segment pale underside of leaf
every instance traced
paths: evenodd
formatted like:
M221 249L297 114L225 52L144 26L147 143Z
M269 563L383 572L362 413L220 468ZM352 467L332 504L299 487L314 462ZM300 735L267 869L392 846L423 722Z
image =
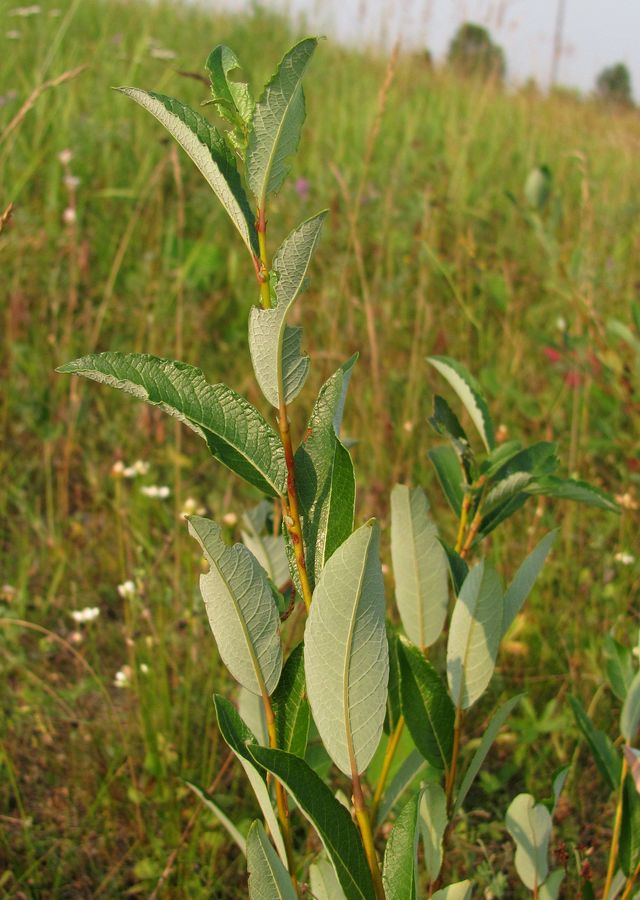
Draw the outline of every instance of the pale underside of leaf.
M216 129L201 115L179 101L167 96L130 87L120 87L119 91L128 96L153 115L172 135L193 161L220 201L238 230L252 257L259 257L259 249L251 209L230 152L225 153L223 141Z
M297 895L288 872L279 858L267 836L261 821L255 821L250 828L247 838L247 864L249 875L249 894L250 900L297 900Z
M450 691L455 706L464 709L469 708L484 692L493 674L499 644L502 633L503 613L503 593L500 580L495 570L488 563L480 562L469 572L453 610L450 625L447 653L447 672Z
M432 894L431 900L470 900L472 893L472 883L468 880L464 880L441 889Z
M246 83L233 81L229 77L230 73L240 68L240 63L234 52L228 46L220 45L211 52L205 65L210 77L214 102L220 113L234 124L248 125L253 112L253 102Z
M317 900L344 900L345 896L340 885L334 869L330 861L326 858L321 857L311 864L309 870L311 889L312 896Z
M283 661L278 612L269 583L262 568L248 549L239 543L229 548L222 539L220 529L215 523L201 517L193 516L188 519L189 531L200 545L211 570L200 577L200 586L208 617L221 657L236 680L254 694L272 693L278 683Z
M266 399L277 409L282 399L288 404L294 400L304 385L309 371L309 358L301 353L302 328L295 326L287 326L286 319L293 303L303 289L310 261L318 242L326 212L323 211L303 223L288 236L274 258L275 305L271 308L252 307L249 318L249 345L256 378Z
M339 769L350 777L354 770L361 773L371 760L381 737L385 713L389 664L384 615L384 587L379 559L379 528L373 521L361 527L348 538L329 560L316 587L305 632L305 668L308 694L314 718L326 749Z
M424 864L429 881L433 882L437 879L442 865L443 857L443 839L448 820L446 795L439 784L435 783L425 786L421 799L419 809L419 828L424 850Z
M405 632L411 641L422 649L431 646L438 638L443 628L448 602L448 575L446 555L438 539L437 528L430 514L428 500L423 490L418 487L411 490L403 485L395 485L391 495L391 551L398 607Z
M306 38L287 52L254 109L246 157L248 183L260 209L264 208L267 195L278 191L287 172L287 160L296 151L305 115L305 106L301 80L317 44L317 38Z
M492 422L486 402L475 381L469 373L458 363L446 357L429 357L428 361L442 374L456 393L465 407L481 437L488 452L495 446L495 438Z
M620 719L620 731L622 735L629 744L635 742L636 737L640 724L640 672L637 672L632 681L627 693L623 706Z
M287 472L283 446L278 436L256 409L250 403L223 384L209 384L200 369L181 363L145 354L105 352L76 359L58 368L59 372L79 375L118 389L159 408L182 422L206 441L212 454L237 474L264 492L274 496L286 494Z
M534 798L529 794L520 794L513 800L508 809L505 820L507 829L516 844L515 867L525 886L532 890L540 886L546 879L548 872L548 848L551 831L551 816L547 808L542 804L535 805Z

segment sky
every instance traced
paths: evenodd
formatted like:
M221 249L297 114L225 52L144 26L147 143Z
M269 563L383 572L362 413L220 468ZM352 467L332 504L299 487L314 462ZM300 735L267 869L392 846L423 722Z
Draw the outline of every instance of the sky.
M305 15L309 27L332 38L351 43L365 42L390 46L399 38L404 48L428 47L437 59L443 58L452 35L462 21L474 21L487 26L495 40L506 50L509 80L519 84L532 76L543 86L549 85L557 11L563 1L565 10L562 48L558 68L558 83L589 92L601 68L623 61L630 70L636 98L640 98L640 0L262 0L261 6L285 10L294 16ZM236 9L248 8L252 0L223 0L224 5ZM213 0L200 0L206 7Z

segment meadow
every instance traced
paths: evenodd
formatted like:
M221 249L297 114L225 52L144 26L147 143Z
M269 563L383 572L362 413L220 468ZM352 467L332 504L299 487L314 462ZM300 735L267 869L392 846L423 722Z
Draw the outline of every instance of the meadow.
M253 378L246 343L246 318L257 289L238 239L198 173L154 121L110 88L124 83L171 94L198 108L209 91L201 79L206 55L219 42L237 49L251 83L263 83L296 35L285 21L257 8L247 18L226 16L172 3L46 1L30 16L0 5L0 214L13 203L0 232L2 287L0 567L0 895L23 897L236 897L245 895L244 862L220 825L184 785L184 778L209 788L228 815L247 824L256 811L242 774L217 732L211 695L232 690L215 648L197 587L201 553L186 533L184 514L204 509L236 537L243 508L260 497L236 484L191 434L150 408L125 402L113 392L55 374L56 365L93 350L132 350L185 360L230 385L269 415ZM330 211L308 291L296 309L315 365L291 425L299 440L308 407L324 379L357 349L360 353L345 423L360 484L356 521L376 516L383 526L383 560L388 563L389 491L395 482L423 485L446 535L445 503L426 454L438 440L428 424L437 382L424 357L442 352L464 362L482 384L502 435L557 441L564 473L589 480L619 499L620 516L544 499L515 515L489 552L515 564L549 527L560 526L560 541L500 656L493 698L526 692L497 743L448 858L451 877L471 872L486 898L528 896L513 874L513 847L502 824L509 800L519 789L546 797L554 770L572 766L554 830L552 853L575 855L600 884L606 864L614 806L576 726L567 697L578 696L600 729L614 733L619 707L606 683L603 638L608 633L630 648L639 646L638 586L640 288L640 121L636 110L613 110L560 89L550 94L458 78L420 54L390 56L327 41L318 50L306 91L308 116L292 177L272 204L281 239L300 218L328 205ZM549 201L538 212L526 198L526 178L540 164L551 170ZM482 708L474 712L476 734L484 723Z

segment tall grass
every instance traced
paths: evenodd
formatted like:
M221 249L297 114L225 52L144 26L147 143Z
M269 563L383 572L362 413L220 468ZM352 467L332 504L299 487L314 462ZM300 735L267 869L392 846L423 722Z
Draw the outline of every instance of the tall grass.
M184 358L260 403L246 353L246 315L256 296L238 242L203 181L150 120L109 87L128 83L173 94L196 107L207 95L201 64L217 42L236 47L253 84L265 79L293 36L285 22L262 11L234 18L171 3L71 1L24 18L0 9L6 52L0 55L0 213L13 201L13 218L0 234L2 279L1 520L0 670L5 685L0 717L0 890L31 896L118 896L158 891L158 895L236 897L244 891L238 853L181 782L184 777L214 788L222 804L251 813L250 801L214 730L210 695L225 682L195 590L198 553L184 538L180 512L189 496L233 526L237 498L222 469L211 465L199 445L147 410L133 408L112 395L53 375L54 366L91 349L128 349ZM558 95L511 93L431 69L420 55L388 60L325 43L314 62L322 77L309 80L307 122L293 180L277 200L277 219L291 225L329 200L331 212L308 295L300 305L308 347L327 347L297 408L304 410L323 378L356 349L362 349L347 431L359 441L353 456L369 490L359 497L359 515L386 517L391 478L425 483L437 508L441 500L425 463L432 392L424 355L446 351L477 373L506 432L545 432L559 442L568 469L634 501L638 484L638 335L629 312L637 295L640 236L640 123L635 112L614 112ZM561 698L574 691L589 701L599 686L599 636L608 628L628 640L630 623L638 624L638 569L615 563L615 553L632 548L637 529L631 509L616 523L595 512L562 513L569 565L552 566L502 664L503 682L527 687L530 697L502 746L482 803L502 817L507 783L543 795L554 767L572 758L577 738ZM499 892L510 863L502 833L469 816L469 835L480 834L488 851L483 862L466 844L457 849L461 873L473 866L482 882ZM526 175L541 162L553 169L553 197L537 228L522 196ZM508 535L515 555L558 515L549 502L532 520L521 514ZM578 781L571 792L572 822L598 821L600 799ZM593 866L602 868L606 834L568 824L566 835L594 845ZM113 462L149 461L149 474L132 479L112 476ZM140 485L167 484L174 492L168 501L144 496ZM87 625L75 624L70 612L96 605L101 616ZM116 586L134 580L135 592L122 598ZM123 665L128 688L113 685ZM74 156L65 168L58 155L68 148Z

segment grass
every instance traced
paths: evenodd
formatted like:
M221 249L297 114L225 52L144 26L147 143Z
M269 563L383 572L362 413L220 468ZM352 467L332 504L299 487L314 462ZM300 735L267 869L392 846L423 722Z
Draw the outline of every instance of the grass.
M253 84L265 79L294 36L283 21L257 9L249 18L212 16L192 6L71 0L24 19L0 8L3 30L20 32L0 61L0 212L13 201L13 219L0 235L2 275L1 522L0 670L5 689L0 714L0 892L31 897L116 896L236 897L244 892L244 861L181 780L212 786L233 820L248 823L254 812L241 772L229 762L214 725L211 694L228 688L197 594L198 553L179 514L190 496L228 526L252 497L209 461L200 443L160 416L103 389L54 375L55 365L96 348L147 351L196 363L264 408L251 374L246 344L246 317L257 290L243 250L204 183L151 119L108 87L123 83L168 92L196 106L207 96L204 84L180 72L200 72L208 51L221 41L236 49ZM635 111L615 112L560 94L547 97L458 80L416 56L388 60L325 42L317 55L307 93L309 116L293 175L273 206L273 246L302 216L328 204L330 215L307 297L299 306L315 370L293 413L297 436L320 381L356 349L363 350L346 418L361 484L357 515L387 519L390 484L401 479L426 485L446 535L452 530L425 456L434 439L426 422L437 383L423 360L429 352L447 352L475 371L509 436L547 436L558 441L568 471L638 500L638 332L630 311L638 289L640 121ZM638 566L615 563L615 553L632 550L638 524L629 508L618 518L550 503L520 514L492 549L511 575L528 544L556 522L563 540L499 662L498 693L529 692L494 754L451 858L451 874L474 871L487 896L519 896L510 843L500 825L510 798L521 788L548 797L553 771L573 758L579 741L565 697L578 694L606 730L617 714L603 683L601 637L609 630L626 643L636 642ZM554 843L578 844L601 882L613 811L584 751L578 750L579 774L573 775ZM544 162L553 170L553 195L537 226L527 209L522 187L531 168ZM113 463L149 462L149 473L132 479L112 476ZM97 605L97 620L78 626L70 612ZM140 486L170 485L170 499L145 497ZM477 735L491 706L487 699L469 729ZM121 667L130 666L129 687L113 685ZM117 585L134 580L134 595L121 597ZM68 148L74 156L65 168L58 155Z

